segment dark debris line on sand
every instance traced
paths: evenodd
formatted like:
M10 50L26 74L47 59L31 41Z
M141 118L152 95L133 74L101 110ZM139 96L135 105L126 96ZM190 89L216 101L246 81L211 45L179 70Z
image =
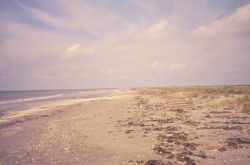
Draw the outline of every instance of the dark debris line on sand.
M204 144L195 140L208 135L199 134L199 137L196 131L203 131L210 130L218 132L225 131L228 138L224 142L224 146L217 146L217 152L223 152L230 149L244 148L248 149L250 142L249 138L237 138L239 137L230 138L230 133L227 131L235 131L239 133L246 130L242 126L249 122L240 121L241 118L248 119L250 118L247 116L236 116L231 111L214 109L214 107L202 100L192 100L187 101L186 99L173 96L165 96L165 103L160 103L150 102L146 95L140 95L136 97L139 114L141 110L141 115L137 118L131 119L131 118L126 121L119 121L120 126L131 127L140 127L144 132L144 136L147 137L147 134L151 132L156 133L156 143L152 150L161 157L161 159L155 160L143 160L137 161L138 164L153 165L171 165L175 164L194 165L199 164L201 160L207 159L214 160L217 158L207 155L204 146L208 145L210 144ZM197 110L203 110L205 113L200 116L200 120L194 120L190 119ZM157 118L155 115L158 111L162 116ZM214 119L218 119L218 121L210 121ZM248 127L248 136L250 132ZM153 95L149 95L150 99ZM129 129L126 133L130 133ZM220 117L216 114L222 115ZM186 129L191 127L193 129ZM204 109L204 107L209 109Z
M157 154L162 156L162 158L167 160L166 164L177 163L179 163L189 165L194 165L196 164L193 159L190 158L189 155L194 155L193 151L197 149L196 148L197 144L190 142L188 138L188 134L182 131L179 127L175 126L163 126L169 123L173 123L175 119L171 118L166 118L168 119L163 119L157 120L159 124L158 127L152 129L148 128L145 128L145 130L158 131L162 131L162 133L159 133L157 137L157 143L153 149ZM180 108L177 108L173 109L169 109L175 113L180 114L179 116L181 116L187 112ZM150 106L144 104L148 102L147 101L143 101L142 102L143 98L138 99L141 100L140 106L142 106L145 108ZM155 161L150 164L163 164L165 163ZM157 107L164 110L166 108L160 107L164 105L158 104ZM203 154L203 158L206 158L206 155Z
M177 164L175 163L190 165L194 165L196 164L193 159L190 158L189 155L196 155L203 158L207 158L203 153L195 154L193 152L196 148L197 144L190 142L188 138L188 134L184 132L178 127L173 125L175 118L156 119L151 117L149 113L145 117L145 112L144 114L144 121L142 117L139 121L137 120L131 121L131 118L127 123L127 124L123 121L118 121L120 124L120 126L125 126L129 127L133 126L137 126L141 127L144 131L145 135L149 133L150 131L155 132L159 132L157 138L157 144L153 147L154 152L162 157L162 160L145 160L137 161L138 164L153 165L160 165ZM138 105L139 109L145 109L149 112L152 107L154 105L149 105L148 100L138 97ZM176 113L187 113L181 109L176 109L171 111L173 111ZM161 109L160 104L156 107ZM127 130L126 133L130 133L130 130ZM147 116L150 119L145 119ZM172 125L165 125L170 124Z

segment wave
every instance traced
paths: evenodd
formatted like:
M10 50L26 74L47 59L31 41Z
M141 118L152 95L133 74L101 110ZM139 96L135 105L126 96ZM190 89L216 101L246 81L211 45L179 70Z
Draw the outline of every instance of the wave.
M64 94L57 94L55 95L46 96L38 97L33 97L20 99L12 100L4 101L0 101L0 105L3 104L16 103L21 102L34 101L47 99L56 98L61 96Z

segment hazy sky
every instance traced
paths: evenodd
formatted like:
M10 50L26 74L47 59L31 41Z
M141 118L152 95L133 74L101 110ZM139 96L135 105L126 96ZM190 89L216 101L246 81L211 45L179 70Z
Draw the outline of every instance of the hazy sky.
M124 0L40 0L0 0L0 90L71 88L131 87L144 86L191 85L218 84L250 84L250 0Z

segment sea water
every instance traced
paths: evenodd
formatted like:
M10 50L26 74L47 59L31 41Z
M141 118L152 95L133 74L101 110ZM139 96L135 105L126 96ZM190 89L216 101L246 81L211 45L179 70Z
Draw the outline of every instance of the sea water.
M4 114L9 112L16 111L24 110L32 107L42 105L49 102L66 99L73 99L86 98L102 96L107 94L111 92L112 89L61 89L59 90L38 90L16 91L0 91L0 114Z

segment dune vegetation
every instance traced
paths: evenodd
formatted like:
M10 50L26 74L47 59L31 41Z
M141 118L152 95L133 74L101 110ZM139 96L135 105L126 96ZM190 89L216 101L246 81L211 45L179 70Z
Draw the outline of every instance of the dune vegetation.
M187 99L212 99L221 97L225 97L229 99L227 101L223 100L224 101L219 103L224 104L230 104L233 102L238 104L240 108L243 112L250 112L250 86L248 85L238 85L236 86L197 86L169 87L163 87L149 88L146 90L141 92L145 94L152 94L161 95L176 94Z

